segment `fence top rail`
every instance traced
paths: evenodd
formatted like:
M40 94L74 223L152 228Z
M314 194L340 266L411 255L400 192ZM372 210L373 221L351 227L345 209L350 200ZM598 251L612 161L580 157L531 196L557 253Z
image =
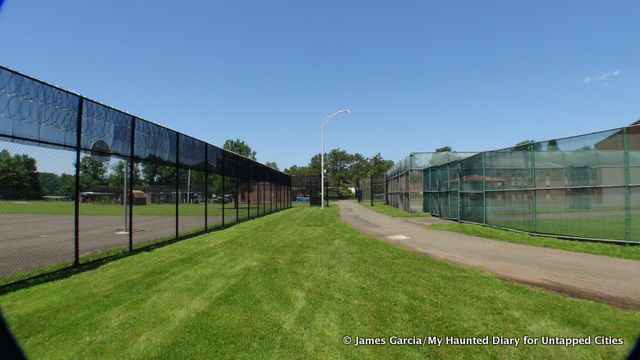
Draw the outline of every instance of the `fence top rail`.
M621 134L626 129L640 129L640 121L626 126L570 136L538 141L534 141L529 143L475 153L468 156L437 164L420 168L407 167L403 168L402 163L406 161L413 155L434 154L433 152L413 152L406 158L396 163L387 173L389 177L395 176L404 172L415 169L421 170L432 168L444 167L461 161L465 159L486 154L517 151L529 152L533 146L533 152L548 152L552 150L542 150L536 145L568 142L572 140L582 138L586 139L598 135L604 136L602 140L608 139L613 136ZM567 150L557 149L557 153L567 153L575 151L607 151L605 150L588 149L584 150ZM451 152L454 153L465 153L463 152Z
M126 111L85 96L79 93L45 81L23 73L19 71L9 68L3 65L0 65L0 69L43 85L92 102L96 104L115 111L122 113L138 120L144 121L164 129L174 132L179 136L184 136L203 143L207 146L211 146L219 149L223 151L245 159L258 164L275 172L288 176L289 175L280 170L268 166L248 157L220 147L190 135L181 132L164 125L146 119L135 115Z

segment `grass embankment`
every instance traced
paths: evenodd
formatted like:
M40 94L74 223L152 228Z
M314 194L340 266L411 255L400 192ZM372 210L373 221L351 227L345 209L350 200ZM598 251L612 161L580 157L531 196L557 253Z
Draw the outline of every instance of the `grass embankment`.
M636 260L640 260L640 246L631 246L585 241L569 240L538 236L533 236L526 234L479 225L463 223L450 223L448 224L433 224L428 226L432 229L439 230L451 231L469 235L498 240L521 244L573 251Z
M431 216L431 213L417 212L411 212L400 209L392 206L379 203L374 203L374 207L368 202L363 202L359 203L365 206L370 209L389 216L394 217L418 217Z
M619 309L588 301L570 298L535 288L499 280L482 271L458 266L424 256L362 234L342 223L334 207L322 210L314 208L288 210L223 230L115 261L98 268L63 279L19 290L0 296L0 304L15 334L30 356L34 358L328 358L444 358L622 358L638 334L640 312ZM348 346L343 344L344 335L385 337L398 336L572 336L604 335L625 338L624 346L476 346Z

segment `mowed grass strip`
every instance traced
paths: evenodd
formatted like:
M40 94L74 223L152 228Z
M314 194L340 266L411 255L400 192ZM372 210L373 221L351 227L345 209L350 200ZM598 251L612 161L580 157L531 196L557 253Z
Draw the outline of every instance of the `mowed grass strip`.
M440 357L490 358L621 358L630 348L639 330L640 312L619 309L598 303L570 298L531 287L502 281L484 272L439 261L359 233L339 220L336 207L323 209L311 208L291 209L226 229L109 263L99 268L59 280L19 290L0 296L0 305L17 338L32 358L296 358L378 358L382 359ZM342 343L344 335L377 337L402 336L585 336L605 335L625 338L625 346L521 346L517 348L506 346L347 346Z
M0 202L0 214L20 214L43 215L74 215L75 211L75 204L71 201L50 201L36 200L14 201L4 200ZM119 204L80 203L80 215L92 216L118 216L124 214L124 206ZM175 203L153 203L145 205L137 205L133 207L134 215L143 216L171 216L175 215ZM179 203L179 209L180 215L189 216L204 216L205 208L205 204ZM208 214L212 216L222 216L222 204L210 203L208 206ZM232 203L226 203L224 211L226 216L235 216L236 209ZM262 213L265 207L263 205L251 204L250 210L252 214ZM240 203L238 210L241 213L247 214L248 207L246 203ZM266 212L270 209L269 202L266 205ZM275 201L273 207L275 210Z
M407 211L388 205L380 203L374 203L374 206L371 206L370 202L363 201L360 204L365 206L370 209L389 216L394 217L420 217L431 216L431 213L419 212L411 212Z
M521 244L587 253L636 260L640 260L640 245L635 245L613 244L588 241L568 240L549 237L535 236L486 226L464 223L452 223L446 224L435 224L429 225L430 229L456 232L469 235Z

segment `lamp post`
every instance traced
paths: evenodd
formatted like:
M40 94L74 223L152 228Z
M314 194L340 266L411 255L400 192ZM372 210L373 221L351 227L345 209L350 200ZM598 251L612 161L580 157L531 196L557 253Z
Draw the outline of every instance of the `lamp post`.
M324 208L324 150L324 126L330 122L333 117L340 113L345 113L350 114L352 109L344 109L335 112L329 116L322 120L321 125L321 208Z

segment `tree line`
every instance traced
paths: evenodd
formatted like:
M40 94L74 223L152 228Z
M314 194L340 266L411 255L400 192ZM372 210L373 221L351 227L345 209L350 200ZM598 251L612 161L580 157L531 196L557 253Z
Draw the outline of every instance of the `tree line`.
M18 199L33 200L40 199L44 196L66 196L73 197L75 190L75 174L44 172L38 172L36 159L26 154L11 154L9 150L5 149L0 152L0 199ZM82 155L79 165L79 190L83 192L108 188L120 188L124 186L125 172L128 177L127 161L121 160L109 164L99 161L88 155ZM176 181L176 166L158 162L134 162L133 167L133 186L142 189L153 186L160 186L175 187ZM203 172L191 172L187 169L181 167L177 173L179 184L187 184L192 189L204 190L205 177ZM236 139L226 141L223 148L255 160L257 154L244 141ZM239 182L236 187L236 179L228 177L225 189L226 193L232 195L237 205L239 193L250 191L245 181ZM213 194L222 195L222 176L212 175L209 178L209 191ZM277 169L277 164L271 162L270 166Z

